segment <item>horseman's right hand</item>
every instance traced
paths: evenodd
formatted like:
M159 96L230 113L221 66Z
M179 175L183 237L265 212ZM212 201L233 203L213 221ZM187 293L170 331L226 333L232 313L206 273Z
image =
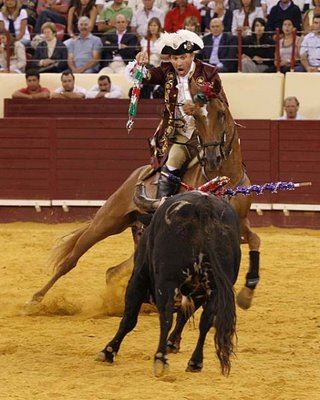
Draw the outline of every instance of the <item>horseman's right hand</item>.
M144 51L140 52L136 55L136 60L139 65L143 65L148 63L148 56L147 52L142 52Z

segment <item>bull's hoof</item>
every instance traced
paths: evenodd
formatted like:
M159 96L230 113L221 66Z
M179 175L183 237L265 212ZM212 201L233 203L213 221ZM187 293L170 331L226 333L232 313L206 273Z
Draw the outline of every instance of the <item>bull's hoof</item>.
M116 354L117 353L113 351L112 348L107 347L106 349L98 353L97 354L95 358L96 361L105 362L112 364L114 362Z
M245 310L250 308L254 294L254 290L244 286L240 291L237 296L236 300L239 307Z
M153 366L155 378L156 377L158 378L163 376L169 370L169 366L167 362L163 362L162 360L158 359L157 358L154 362L154 366Z
M154 360L154 364L153 369L154 367L154 373L155 377L159 377L163 376L167 370L168 372L169 366L167 362L167 356L164 354L159 352L159 353L156 354Z
M180 346L179 344L173 343L170 341L168 341L167 344L167 354L171 353L176 354L179 352Z
M202 362L198 362L190 360L186 369L186 372L201 372L202 368L203 368L203 364Z

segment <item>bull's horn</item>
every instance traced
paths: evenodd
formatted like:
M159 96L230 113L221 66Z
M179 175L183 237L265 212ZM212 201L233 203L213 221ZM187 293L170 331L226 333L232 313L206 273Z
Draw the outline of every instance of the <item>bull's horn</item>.
M159 199L155 199L147 197L144 183L140 182L142 183L137 184L134 193L133 200L136 205L142 210L149 213L154 211L159 207L161 200Z

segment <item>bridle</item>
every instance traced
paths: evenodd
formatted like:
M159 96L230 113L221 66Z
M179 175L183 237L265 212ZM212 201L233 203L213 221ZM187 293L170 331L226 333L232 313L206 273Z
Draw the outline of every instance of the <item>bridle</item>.
M211 141L207 142L203 142L198 130L195 131L193 139L192 139L187 142L181 142L174 139L168 139L173 144L185 145L188 150L193 151L195 154L204 174L205 178L209 180L205 171L205 168L208 161L206 154L206 149L213 147L217 149L220 153L223 160L227 160L232 151L233 140L234 140L236 130L234 125L233 129L232 136L227 148L225 150L225 146L227 138L226 130L225 129L221 132L220 136L220 140ZM183 128L185 125L185 121L181 118L174 118L173 120L175 128ZM225 114L221 111L219 111L219 118L224 118ZM181 106L182 104L176 102L175 107Z

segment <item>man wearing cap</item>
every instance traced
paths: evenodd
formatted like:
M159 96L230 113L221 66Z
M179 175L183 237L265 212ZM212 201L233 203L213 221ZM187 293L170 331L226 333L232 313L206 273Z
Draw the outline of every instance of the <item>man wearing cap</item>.
M163 86L165 91L165 106L162 120L151 142L154 151L153 165L156 170L160 167L162 172L169 172L177 176L181 176L181 171L191 158L186 145L174 143L168 153L169 140L174 138L174 142L185 143L191 139L195 131L195 122L194 113L201 113L206 115L206 106L201 107L193 102L190 86L199 88L206 83L213 85L215 94L227 104L227 100L223 91L216 67L195 59L195 51L202 49L204 45L202 39L195 33L185 30L180 30L174 33L164 33L161 37L159 48L162 54L169 55L169 62L162 62L159 67L149 69L143 82ZM173 195L177 192L179 186L160 174L157 193L157 198ZM147 64L148 60L147 52L139 52L136 57L136 62L141 65ZM133 73L134 69L130 64L127 68Z

